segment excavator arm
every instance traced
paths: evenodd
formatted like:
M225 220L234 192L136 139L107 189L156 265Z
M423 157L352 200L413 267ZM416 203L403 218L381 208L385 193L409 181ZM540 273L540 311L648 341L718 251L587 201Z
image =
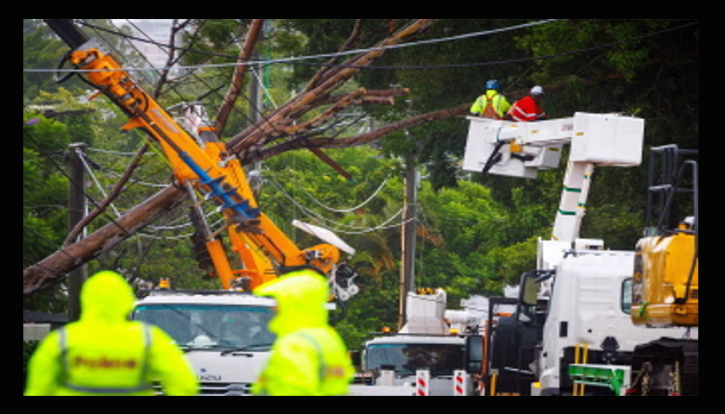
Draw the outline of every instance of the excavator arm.
M301 250L260 210L240 161L228 151L225 144L219 140L213 128L200 126L193 136L178 124L173 117L139 86L102 42L89 38L68 19L43 19L71 49L57 67L69 64L81 73L81 78L105 95L127 115L130 121L121 128L127 130L138 128L146 131L161 148L172 167L175 178L181 185L186 186L193 199L196 212L192 213L197 229L197 240L202 240L216 275L224 289L239 287L251 289L277 276L284 267L311 265L328 274L334 285L338 271L353 278L358 275L345 264L339 265L340 251L335 245L324 244ZM205 200L214 200L226 217L226 225L220 231L211 231L200 211L196 193L202 194ZM219 233L227 229L232 247L244 265L244 269L233 270ZM66 81L76 71L63 76L56 75L56 82Z

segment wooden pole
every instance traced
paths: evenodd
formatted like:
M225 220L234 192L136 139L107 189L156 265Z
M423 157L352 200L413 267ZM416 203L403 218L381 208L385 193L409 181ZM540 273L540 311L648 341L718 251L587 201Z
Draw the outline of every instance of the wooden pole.
M69 197L68 204L68 228L70 233L83 218L86 214L87 206L84 188L86 177L84 165L81 158L87 147L86 143L76 143L69 146ZM81 287L88 277L87 265L84 264L77 267L69 273L68 282L68 298L67 307L68 321L73 322L79 319L81 310L80 305L80 293ZM84 237L82 233L77 236L76 242Z

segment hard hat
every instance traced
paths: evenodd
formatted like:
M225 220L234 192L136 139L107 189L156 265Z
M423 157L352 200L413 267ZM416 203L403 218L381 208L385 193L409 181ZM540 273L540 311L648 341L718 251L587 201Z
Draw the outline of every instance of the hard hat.
M498 81L496 80L489 80L486 84L487 89L498 90L500 87L500 85Z
M532 94L530 95L544 95L544 91L542 87L537 85L532 88L530 93Z

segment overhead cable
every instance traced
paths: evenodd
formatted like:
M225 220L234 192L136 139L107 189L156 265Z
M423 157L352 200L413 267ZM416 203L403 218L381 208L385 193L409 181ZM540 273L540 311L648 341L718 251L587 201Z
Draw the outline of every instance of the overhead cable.
M484 36L551 23L562 19L550 19L525 24L443 38L425 40L394 45L352 50L339 52L306 56L281 58L277 59L247 59L241 62L237 61L228 63L185 66L175 66L181 70L187 70L199 68L205 68L247 66L257 64L268 64L299 63L310 60L366 53L376 51L384 51L424 45L440 43ZM24 69L24 71L37 72L45 71L63 73L72 72L115 71L108 70L50 69L46 70L38 69ZM317 66L325 66L371 68L391 68L389 67L376 67L319 63L308 63ZM137 71L146 71L169 70L173 68L127 68L114 70ZM99 30L117 34L118 33L82 22L85 25ZM212 55L238 60L239 56L234 56L222 54L214 54ZM179 49L195 53L210 54L208 52L175 47ZM149 42L159 47L172 48L172 46L154 42ZM143 39L125 35L121 35L133 40L144 41Z
M333 54L310 56L295 58L288 58L265 60L251 60L247 62L242 62L188 66L176 66L175 69L185 70L258 64L275 64L284 63L304 65L351 68L370 70L420 70L453 69L511 64L545 60L608 48L668 33L698 24L698 20L672 28L644 35L593 47L543 56L484 62L453 64L431 65L372 66L336 64L305 62L300 60L312 59L327 56L338 56ZM89 72L105 70L57 69L30 69L24 68L23 72L38 73ZM155 71L159 68L127 68L126 71ZM410 43L397 46L414 45Z

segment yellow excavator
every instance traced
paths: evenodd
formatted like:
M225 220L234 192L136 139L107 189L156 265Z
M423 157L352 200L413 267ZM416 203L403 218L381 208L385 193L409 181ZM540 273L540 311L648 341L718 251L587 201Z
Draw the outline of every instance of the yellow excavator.
M645 236L637 243L632 289L631 319L635 324L653 328L670 327L687 327L697 329L698 323L699 286L698 281L698 173L697 150L681 149L675 145L652 148L648 187L648 221L655 225L645 230ZM633 380L629 395L698 395L698 340L690 338L663 338L636 347L632 359Z
M76 74L84 81L106 96L128 116L129 120L122 130L142 129L159 145L172 167L177 185L186 186L193 202L192 218L197 230L195 237L196 251L201 266L207 268L211 276L218 277L223 288L249 291L290 268L301 266L312 266L329 276L336 297L344 301L359 292L353 280L358 275L351 266L340 262L342 250L352 256L356 251L327 230L303 223L293 223L298 227L328 242L301 250L260 210L240 160L219 139L214 129L199 122L194 131L185 129L145 91L140 87L103 42L86 36L70 19L43 19L46 23L72 49L62 58L55 76L57 82L62 82ZM206 222L199 206L205 199L214 202L224 214L226 224L220 229L212 230ZM221 233L226 230L232 250L238 254L243 269L233 269L222 240ZM73 69L62 76L61 68L69 64Z

